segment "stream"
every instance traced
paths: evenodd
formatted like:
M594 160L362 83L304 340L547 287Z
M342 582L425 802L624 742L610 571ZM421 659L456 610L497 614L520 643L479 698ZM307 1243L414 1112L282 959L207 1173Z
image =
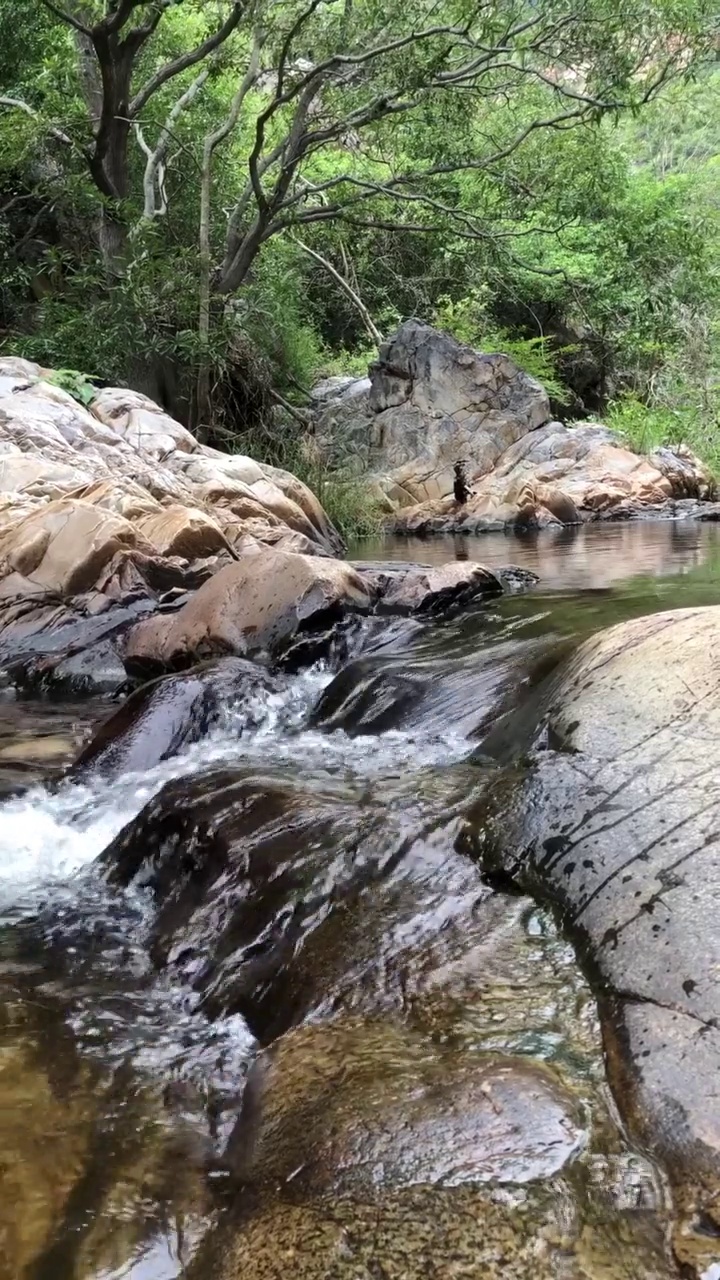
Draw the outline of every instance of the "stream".
M423 693L388 726L351 734L307 722L334 673L320 663L252 706L228 707L220 729L152 770L103 781L61 781L61 771L110 709L101 699L72 703L24 701L0 689L0 1280L171 1280L187 1274L209 1280L263 1280L278 1276L358 1278L556 1276L566 1280L664 1280L680 1275L670 1249L671 1211L662 1173L627 1141L606 1084L596 1006L573 952L545 909L501 886L490 887L455 845L461 812L480 772L469 756L507 694L515 695L548 648L640 614L720 601L720 527L668 522L594 526L538 535L367 541L351 549L351 560L441 563L459 558L527 567L541 578L536 588L431 624L392 625L361 657L371 670L414 679ZM284 1033L324 1035L338 1020L371 1056L379 1017L398 1035L384 1089L404 1093L406 1035L451 1062L519 1061L550 1075L573 1101L573 1133L508 1147L501 1167L489 1153L473 1152L473 1176L466 1176L455 1125L426 1168L399 1180L420 1196L416 1217L436 1216L443 1261L402 1261L407 1203L383 1172L369 1179L385 1186L389 1217L377 1231L377 1259L322 1269L316 1248L273 1209L260 1208L261 1238L248 1231L248 1254L201 1253L206 1232L222 1225L232 1198L222 1152L237 1142L242 1089L258 1043ZM343 918L303 919L297 972L254 1001L246 1017L199 993L189 966L154 964L152 903L141 884L111 889L97 867L96 858L166 783L180 779L191 790L229 769L236 785L293 795L296 811L282 834L289 848L322 847L322 884L336 878L339 897L359 867L372 867L372 892L359 891ZM479 1236L466 1250L443 1217L449 1205ZM337 1220L332 1179L322 1183L322 1222ZM294 1153L288 1140L288 1184L305 1161ZM488 1262L494 1222L507 1234ZM311 811L333 815L316 837ZM720 1273L705 1259L708 1280Z

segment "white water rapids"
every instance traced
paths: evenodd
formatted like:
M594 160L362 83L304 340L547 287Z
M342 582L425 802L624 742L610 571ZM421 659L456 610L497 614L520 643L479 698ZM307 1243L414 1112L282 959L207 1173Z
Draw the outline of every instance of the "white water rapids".
M228 706L220 728L143 774L128 773L112 780L68 781L53 789L38 786L0 804L0 926L21 924L33 929L62 956L62 970L71 972L69 1022L87 1051L97 1047L106 1062L132 1056L134 1068L166 1073L169 1068L185 1076L212 1074L215 1081L235 1079L251 1045L251 1036L239 1016L211 1026L197 1010L195 994L152 970L144 943L151 907L141 890L109 891L92 865L109 843L169 780L200 774L208 768L260 761L278 771L310 778L391 779L428 766L461 760L469 750L468 740L458 732L391 731L378 736L350 737L341 731L329 733L305 727L310 709L333 674L319 666L294 678L282 692L258 695L254 705Z
M259 695L253 706L228 707L221 726L177 755L142 774L129 773L109 781L94 779L91 785L71 781L52 791L39 785L0 805L0 920L32 912L54 892L71 896L74 879L169 780L198 774L212 767L256 759L317 774L347 774L363 777L386 776L461 759L470 749L466 738L452 731L440 733L390 731L381 735L350 737L341 731L330 733L304 728L310 708L333 675L319 666L296 677L283 692Z

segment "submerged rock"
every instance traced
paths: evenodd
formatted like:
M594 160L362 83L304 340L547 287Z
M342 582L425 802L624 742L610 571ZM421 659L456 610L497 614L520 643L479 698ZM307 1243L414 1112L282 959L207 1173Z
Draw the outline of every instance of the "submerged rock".
M720 1134L714 1101L720 1060L720 836L720 800L713 749L720 732L720 607L657 614L621 624L586 641L540 692L529 772L508 773L503 787L495 785L492 803L481 799L473 824L477 851L488 869L499 868L525 888L553 900L587 957L590 972L600 991L610 1074L620 1108L635 1135L664 1162L677 1186L692 1193L720 1225Z
M243 1215L244 1204L227 1214L188 1268L188 1280L244 1280L249 1276L270 1280L286 1280L289 1264L303 1280L457 1280L615 1280L675 1280L678 1271L666 1256L663 1237L651 1215L641 1210L617 1218L599 1190L594 1193L587 1215L574 1213L571 1189L561 1185L549 1189L542 1185L505 1195L481 1188L411 1187L343 1197L329 1196L308 1202L293 1196L292 1187Z
M352 1020L295 1029L257 1059L248 1080L244 1108L228 1146L227 1159L237 1166L243 1180L280 1185L292 1176L298 1191L346 1193L350 1188L495 1182L519 1184L553 1176L582 1149L586 1133L578 1102L550 1069L519 1059L446 1050L390 1022Z
M264 669L242 659L228 658L198 666L185 673L166 676L146 684L134 693L97 729L72 766L71 774L87 779L89 775L118 775L129 772L142 772L175 755L184 747L199 740L221 721L237 713L242 701L244 725L256 723L262 714L262 704L252 705L259 696L275 690L277 684Z
M657 1215L658 1199L645 1171L619 1159L585 1158L585 1110L552 1069L521 1058L459 1050L457 1045L433 1043L390 1021L343 1020L293 1030L260 1056L251 1071L240 1116L226 1153L240 1186L229 1208L191 1263L188 1280L239 1280L249 1274L282 1280L290 1263L297 1274L317 1280L331 1275L339 1280L420 1280L447 1275L468 1280L646 1280L669 1280L674 1275Z

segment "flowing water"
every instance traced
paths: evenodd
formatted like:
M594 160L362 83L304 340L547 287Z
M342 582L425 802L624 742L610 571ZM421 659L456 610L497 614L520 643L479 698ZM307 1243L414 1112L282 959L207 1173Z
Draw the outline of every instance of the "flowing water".
M102 782L62 782L59 771L109 708L100 701L71 704L21 702L6 691L0 702L0 913L0 1280L167 1280L182 1275L199 1237L220 1212L217 1187L191 1153L198 1134L196 1098L204 1098L205 1141L221 1154L233 1124L255 1040L242 1015L214 1017L179 967L158 972L150 959L151 905L143 889L110 892L94 863L111 840L171 778L192 781L221 766L322 803L362 825L362 856L380 869L372 909L364 905L323 967L329 988L312 991L294 1022L387 1009L415 1033L457 1055L500 1053L551 1066L573 1090L583 1115L584 1153L563 1192L564 1215L573 1218L574 1267L561 1275L664 1277L678 1274L667 1250L667 1193L659 1173L627 1144L604 1083L601 1043L594 1002L572 953L547 914L526 899L490 889L440 832L451 832L478 771L466 760L505 692L518 688L547 646L630 617L666 608L720 602L720 530L714 525L658 523L593 527L521 538L441 539L425 542L386 539L352 548L355 560L441 562L457 558L526 566L541 575L538 589L433 625L391 626L366 659L378 671L400 673L420 682L423 694L388 730L353 735L308 727L308 714L333 675L322 666L300 675L253 710L229 708L220 730L151 771ZM168 1081L191 1088L192 1105L168 1105ZM329 875L346 874L340 842ZM523 1185L533 1174L516 1170L503 1181ZM532 1207L523 1229L532 1237ZM306 1275L301 1262L286 1274Z

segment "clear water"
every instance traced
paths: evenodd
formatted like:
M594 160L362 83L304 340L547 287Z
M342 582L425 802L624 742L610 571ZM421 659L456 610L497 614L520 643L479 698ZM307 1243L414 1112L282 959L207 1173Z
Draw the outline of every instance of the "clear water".
M720 602L720 528L711 524L602 525L524 538L435 539L426 542L386 539L352 548L351 559L438 562L467 557L490 566L515 562L541 576L536 590L428 627L412 628L376 653L376 662L430 676L431 692L414 718L387 734L354 737L307 728L308 712L333 674L321 666L296 678L285 692L265 697L259 723L249 730L244 710L229 708L224 724L201 743L145 774L89 785L49 782L106 710L102 703L59 707L15 701L8 693L0 703L0 786L35 780L27 790L0 803L0 1186L0 1277L4 1280L162 1280L180 1275L193 1240L216 1210L191 1161L170 1159L176 1131L159 1100L170 1076L220 1097L212 1138L218 1151L233 1119L254 1040L240 1017L208 1024L192 992L153 970L146 949L151 906L139 890L110 894L93 864L106 845L169 779L198 775L215 763L263 763L275 777L299 779L309 789L330 782L376 804L447 807L457 796L474 733L541 648L559 637L584 634L628 617L673 607ZM458 1013L451 1032L464 1043L565 1061L587 1085L598 1128L619 1151L624 1143L602 1098L601 1055L593 1006L569 949L531 903L497 905L501 922L482 959L490 974L480 1001ZM420 911L387 928L394 947L407 946L407 933L428 928ZM436 1016L429 1004L415 1014L419 1025ZM433 921L441 892L424 918Z

